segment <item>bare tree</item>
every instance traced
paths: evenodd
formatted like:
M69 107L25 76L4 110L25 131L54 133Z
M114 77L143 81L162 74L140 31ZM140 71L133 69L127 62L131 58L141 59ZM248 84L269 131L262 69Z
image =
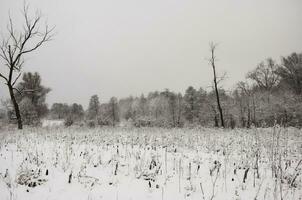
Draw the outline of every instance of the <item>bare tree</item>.
M276 72L281 78L281 82L285 83L296 93L294 94L301 95L302 93L302 53L292 53L291 55L282 58L282 62L280 66L278 68Z
M37 12L32 19L29 15L29 7L24 3L23 12L24 22L23 29L19 31L16 30L11 17L9 17L9 22L7 26L7 30L8 36L1 38L0 51L0 56L4 63L7 68L8 73L0 72L0 76L5 82L8 88L10 96L15 112L16 117L18 124L18 128L22 130L22 121L19 106L16 100L14 92L23 93L15 87L15 85L22 73L22 66L24 62L24 55L32 52L36 50L46 42L51 40L53 33L54 27L50 28L45 24L44 32L40 30L41 18L41 13Z
M214 82L214 86L216 97L217 105L220 116L221 126L224 127L225 127L224 122L223 113L220 101L218 89L217 83L218 84L216 71L215 60L216 62L215 52L217 45L212 42L210 44L211 59L210 57L209 61L211 65L213 70Z
M256 82L259 88L270 92L274 86L275 87L279 82L279 75L275 73L278 67L274 60L270 58L269 58L265 61L267 62L262 62L252 71L248 73L247 78L248 78Z

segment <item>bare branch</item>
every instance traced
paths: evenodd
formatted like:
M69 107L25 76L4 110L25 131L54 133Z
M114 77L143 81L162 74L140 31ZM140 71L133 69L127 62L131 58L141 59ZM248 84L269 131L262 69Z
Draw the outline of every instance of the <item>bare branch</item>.
M225 72L221 75L223 76L217 77L217 84L218 84L222 81L224 81L227 77L227 73Z
M14 86L17 80L20 78L21 74L20 72L18 75L19 76L17 76L12 84L12 86Z
M11 16L9 16L9 20L8 31L9 33L11 38L12 38L14 43L13 46L14 47L13 54L14 55L16 51L19 47L18 48L19 44L18 46L18 41L16 37L16 35L14 31L13 24Z
M9 63L9 59L7 53L6 55L7 46L7 42L3 41L2 46L1 44L0 49L1 53L0 51L0 55L5 61L5 62Z
M48 31L48 26L46 26L46 29L43 37L42 38L34 47L27 50L21 52L20 54L25 54L31 52L35 50L39 47L45 42L50 41L50 40L52 36L50 33L55 29L53 28L49 30Z
M217 60L214 52L215 52L216 49L218 45L218 43L210 42L209 45L211 54L211 58L209 60L212 65L216 60Z
M8 81L8 80L5 76L0 73L0 77L3 78L7 83Z
M9 14L9 21L7 27L8 35L8 39L3 39L2 43L0 47L0 58L4 60L4 65L9 68L9 72L8 76L1 75L1 77L5 79L7 83L11 85L11 86L15 85L21 74L19 73L17 77L13 80L14 72L15 71L21 72L20 71L24 61L22 58L23 54L29 53L39 48L43 43L51 40L53 34L54 27L50 29L46 23L45 27L45 31L41 32L40 33L38 25L41 20L41 15L38 11L32 19L29 16L29 6L24 2L23 10L23 14L25 22L24 23L24 28L23 32L17 33L15 30L13 20ZM32 38L35 38L39 41L31 47L26 48L26 46Z
M22 91L21 91L18 89L14 87L13 90L15 90L21 95L22 95Z

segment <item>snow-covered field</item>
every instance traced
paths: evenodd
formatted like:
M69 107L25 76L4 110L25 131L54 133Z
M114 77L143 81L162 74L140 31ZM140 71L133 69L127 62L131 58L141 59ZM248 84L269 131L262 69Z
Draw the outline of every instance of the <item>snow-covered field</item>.
M48 127L48 128L51 127L57 127L64 126L64 120L43 120L42 123L42 127L45 127L43 128Z
M242 130L199 129L121 128L99 128L95 129L58 127L56 128L27 128L23 131L11 130L0 130L0 199L39 200L45 199L52 200L91 200L95 199L114 200L139 200L152 199L165 200L194 199L198 200L259 199L302 199L302 134L300 130L292 128L288 129L278 128Z

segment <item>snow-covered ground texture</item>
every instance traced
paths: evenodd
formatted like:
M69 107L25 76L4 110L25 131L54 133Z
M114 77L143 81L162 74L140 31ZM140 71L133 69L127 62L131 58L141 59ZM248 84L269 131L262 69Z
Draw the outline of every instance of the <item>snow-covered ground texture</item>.
M183 199L206 200L216 199L221 200L246 199L253 200L284 199L302 199L302 160L302 137L301 130L279 128L242 130L198 129L171 129L149 128L144 129L124 128L99 128L93 129L56 127L58 128L27 128L23 131L13 130L0 130L0 200L7 200L112 200L179 200Z

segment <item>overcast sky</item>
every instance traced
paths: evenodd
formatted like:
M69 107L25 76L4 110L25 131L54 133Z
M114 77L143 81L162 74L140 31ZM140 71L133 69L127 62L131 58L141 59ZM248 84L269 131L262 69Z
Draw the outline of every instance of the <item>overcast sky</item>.
M23 71L36 71L41 74L44 85L53 88L46 99L50 105L54 102L81 103L86 107L91 95L98 94L102 102L107 101L111 96L124 97L167 88L173 91L183 92L190 85L197 87L209 87L212 80L212 71L205 58L209 57L209 49L208 45L210 41L218 42L217 56L220 60L217 64L218 71L227 72L228 78L224 83L226 88L232 88L236 82L244 79L247 72L255 67L259 62L268 57L281 61L279 56L285 56L295 51L302 52L302 0L296 0L84 0L27 0L33 10L38 9L42 12L49 24L56 26L56 35L53 41L49 42L35 53L27 56ZM8 21L8 12L18 22L20 18L20 11L23 5L23 0L0 0L0 31L5 35L5 28ZM7 98L6 88L1 83L0 90L0 98ZM4 67L1 62L0 69Z

